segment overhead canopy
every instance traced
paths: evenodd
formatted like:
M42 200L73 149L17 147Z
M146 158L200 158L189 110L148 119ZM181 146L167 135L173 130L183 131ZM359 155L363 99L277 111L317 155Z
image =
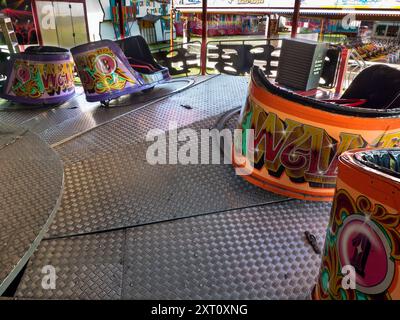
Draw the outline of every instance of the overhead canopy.
M400 19L400 9L373 9L351 8L336 9L330 8L302 8L300 11L300 15L304 17L316 17L320 18L325 17L332 19L341 19L350 14L354 14L357 20L395 20ZM293 15L293 8L273 8L259 5L261 6L236 7L234 6L210 6L207 13L232 14L246 14L265 15L270 14ZM197 5L177 5L176 9L183 13L200 13L203 9Z

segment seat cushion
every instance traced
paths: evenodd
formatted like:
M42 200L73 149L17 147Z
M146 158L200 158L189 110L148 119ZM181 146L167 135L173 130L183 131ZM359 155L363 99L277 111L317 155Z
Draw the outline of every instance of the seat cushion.
M356 77L350 86L342 96L343 99L365 99L368 101L362 106L366 108L379 109L385 109L393 102L391 109L400 107L400 71L394 68L384 65L376 65L365 69Z

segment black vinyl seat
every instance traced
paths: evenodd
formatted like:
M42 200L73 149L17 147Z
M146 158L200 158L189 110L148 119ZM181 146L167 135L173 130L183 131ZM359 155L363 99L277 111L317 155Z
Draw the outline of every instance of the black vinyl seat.
M26 53L33 54L47 54L66 53L70 51L64 48L52 46L29 46L31 47L27 47L24 52Z
M343 95L341 99L363 99L368 100L363 104L362 108L380 109L380 110L389 108L392 109L400 107L400 70L384 65L375 65L365 69L357 76Z
M154 59L151 52L149 47L145 39L141 36L132 36L124 39L119 40L115 41L119 46L122 50L130 63L135 66L134 69L137 69L139 72L148 73L150 74L165 69L157 63Z
M263 71L258 66L253 66L251 77L256 84L264 90L285 99L289 101L295 102L306 107L310 107L334 114L340 114L364 118L388 117L400 117L400 107L399 103L394 103L391 108L386 110L385 107L381 109L365 107L365 104L351 107L342 104L329 102L326 100L317 99L313 97L304 96L291 90L278 86L274 82L267 78ZM349 95L347 99L366 100L366 98L362 98L367 95L364 93L357 97L353 98ZM390 105L392 99L388 99ZM361 92L365 92L362 89Z

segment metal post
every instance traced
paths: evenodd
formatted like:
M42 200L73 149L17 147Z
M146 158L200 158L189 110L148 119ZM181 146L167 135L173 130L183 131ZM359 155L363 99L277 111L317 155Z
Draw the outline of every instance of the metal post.
M271 19L269 15L265 15L265 37L268 38L270 34L269 35L270 29L270 23Z
M202 34L201 55L201 74L204 75L206 74L207 56L207 17L208 19L207 13L207 9L208 5L207 4L207 0L203 0L202 3Z
M123 4L123 0L117 0L118 10L119 22L120 34L120 38L123 39L125 38L124 18Z
M39 45L43 46L43 41L40 27L40 23L39 21L37 8L36 4L36 0L32 0L31 2L31 6L33 15L33 19L35 28L37 35Z
M292 28L291 37L294 38L296 37L297 33L299 19L300 13L301 0L295 0L295 5L293 15L292 24Z
M340 97L342 93L344 85L345 85L346 75L350 53L350 52L347 48L343 46L341 51L340 62L337 79L336 86L335 95Z
M174 47L174 36L173 32L174 28L174 12L173 14L174 8L174 0L170 0L170 5L171 3L170 10L170 51L172 51Z
M321 18L320 29L319 41L322 42L323 42L324 38L324 34L325 20L324 18Z

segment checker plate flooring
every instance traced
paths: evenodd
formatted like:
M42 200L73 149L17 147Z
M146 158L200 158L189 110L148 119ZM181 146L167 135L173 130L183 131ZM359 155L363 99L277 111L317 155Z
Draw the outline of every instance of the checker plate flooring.
M0 129L0 193L1 197L0 220L0 294L5 290L33 253L39 242L43 237L58 207L62 192L63 184L63 167L58 155L44 142L31 132L19 127L2 125Z
M237 176L230 165L150 165L146 160L146 153L151 143L146 137L150 129L164 130L167 139L173 135L174 129L190 128L196 130L215 128L221 116L243 104L246 96L248 79L243 77L219 76L205 79L195 86L127 113L129 106L112 109L120 115L107 115L105 110L96 110L102 120L92 124L90 130L79 129L79 121L87 122L87 118L74 116L75 109L62 108L55 111L50 120L42 119L45 114L21 121L53 147L64 163L65 184L61 203L47 234L28 264L16 293L17 298L114 299L303 299L308 297L317 275L320 259L305 239L304 231L314 233L322 247L331 204L306 202L290 199L258 189ZM55 266L57 274L56 290L42 289L42 268L47 265ZM232 130L237 121L232 116L225 125Z
M105 233L44 241L29 264L17 292L18 298L63 299L307 299L317 276L320 258L305 241L304 234L305 230L314 233L322 245L329 213L330 204L312 203L290 200L280 204L260 206L154 224ZM44 290L41 286L43 275L41 271L44 265L53 265L57 271L56 290Z

